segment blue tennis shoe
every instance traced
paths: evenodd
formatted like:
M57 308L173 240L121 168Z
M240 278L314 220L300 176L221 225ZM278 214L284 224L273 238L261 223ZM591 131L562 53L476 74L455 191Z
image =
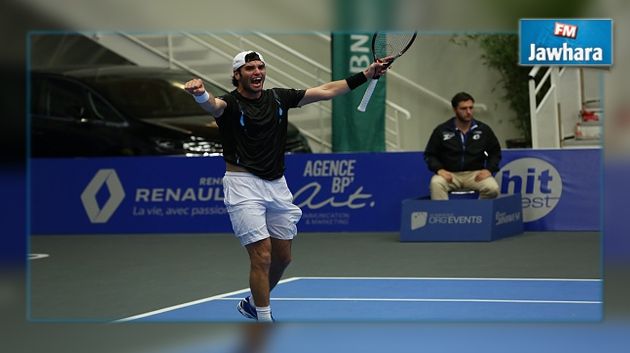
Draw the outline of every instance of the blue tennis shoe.
M237 306L237 310L245 317L249 319L257 320L257 313L255 308L250 305L249 300L249 296L239 301L239 302Z

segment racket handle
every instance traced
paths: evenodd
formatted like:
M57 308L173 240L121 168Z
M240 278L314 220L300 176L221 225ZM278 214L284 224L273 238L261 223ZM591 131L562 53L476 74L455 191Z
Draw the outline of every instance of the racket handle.
M365 112L368 104L376 86L378 79L372 79L369 84L360 103L360 104L357 108L357 110L361 112Z

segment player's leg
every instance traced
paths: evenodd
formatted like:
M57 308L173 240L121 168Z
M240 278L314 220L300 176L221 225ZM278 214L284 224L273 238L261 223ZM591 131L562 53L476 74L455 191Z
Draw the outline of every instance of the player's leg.
M246 245L250 260L250 275L249 279L250 289L253 296L256 307L266 307L270 305L269 295L270 289L270 277L269 277L271 262L271 253L272 247L270 237L256 242Z
M269 273L269 286L270 292L274 288L282 277L285 270L289 265L291 261L291 250L292 240L286 240L274 238L271 238L271 246L272 250L271 255L271 261Z
M284 178L268 183L270 193L273 197L274 201L268 205L266 224L271 237L272 248L270 274L269 272L270 289L272 290L281 278L292 259L291 247L293 238L297 235L297 225L302 215L302 211L292 202L293 196L287 186Z
M271 315L270 298L270 284L269 273L271 265L271 240L264 222L264 210L260 215L255 212L256 209L250 209L247 211L230 213L235 231L244 227L250 231L239 237L249 256L250 262L250 266L249 281L251 296L240 301L237 306L237 310L246 317L260 321L274 321ZM255 225L262 222L260 226ZM236 220L240 218L240 222Z
M269 270L271 263L271 242L269 232L266 225L266 216L265 195L260 194L264 191L264 181L248 173L227 172L223 179L224 193L224 200L232 225L235 236L246 249L250 259L250 271L249 280L252 297L248 297L239 302L237 306L238 311L244 316L251 319L260 319L257 306L269 309Z
M245 316L251 318L250 315L255 317L258 321L265 322L269 322L273 321L270 303L270 287L269 272L271 264L271 242L270 237L247 245L246 246L250 259L250 276L249 280L250 288L253 298L255 310L255 315L252 314L251 301L249 297L239 302L237 309ZM246 303L250 306L248 309Z

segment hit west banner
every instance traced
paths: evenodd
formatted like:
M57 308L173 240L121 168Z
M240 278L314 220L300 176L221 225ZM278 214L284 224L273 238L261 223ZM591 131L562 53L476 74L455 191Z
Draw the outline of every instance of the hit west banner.
M344 95L333 99L333 117L332 121L333 151L338 152L369 151L376 152L385 150L385 104L386 96L385 92L386 80L383 76L377 84L366 111L360 113L357 108L368 85L367 83ZM332 80L339 80L362 71L374 61L371 51L371 33L343 33L332 35Z

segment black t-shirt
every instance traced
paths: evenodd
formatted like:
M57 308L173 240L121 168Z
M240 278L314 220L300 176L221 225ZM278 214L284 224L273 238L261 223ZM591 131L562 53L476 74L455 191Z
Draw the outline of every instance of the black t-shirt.
M282 177L285 168L284 163L284 153L286 144L288 109L296 107L305 94L305 90L276 88L263 90L260 98L252 100L242 96L235 90L219 98L225 101L227 105L222 115L216 118L222 140L224 161L241 166L256 176L268 180L274 180Z

